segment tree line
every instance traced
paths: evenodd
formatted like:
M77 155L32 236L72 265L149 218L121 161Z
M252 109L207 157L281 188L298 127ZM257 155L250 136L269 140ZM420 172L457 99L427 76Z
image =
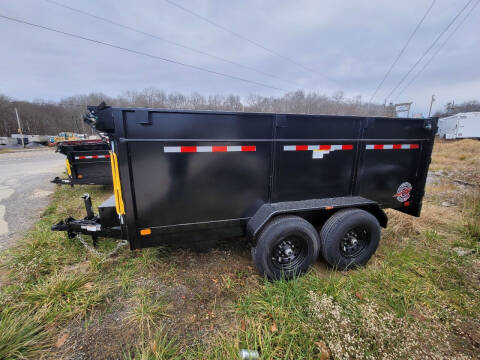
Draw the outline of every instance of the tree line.
M98 105L104 100L108 105L122 107L141 107L198 110L231 111L289 113L340 115L376 116L394 116L394 110L393 106L363 102L360 96L348 99L342 91L329 96L312 92L306 93L301 90L289 93L279 97L268 97L257 95L252 95L242 98L237 95L214 95L206 96L196 93L187 95L176 92L166 92L156 88L150 87L140 91L127 91L117 97L113 97L100 93L81 94L67 97L57 102L45 102L41 100L31 101L17 101L0 94L0 136L8 136L18 132L18 127L15 112L16 107L20 116L23 133L28 134L40 134L55 135L62 131L67 131L83 133L92 133L91 129L83 123L82 116L85 112L87 105Z

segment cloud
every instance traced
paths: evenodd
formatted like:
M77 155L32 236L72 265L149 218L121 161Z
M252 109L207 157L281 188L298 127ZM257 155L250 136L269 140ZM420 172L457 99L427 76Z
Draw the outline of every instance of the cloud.
M364 100L368 99L429 5L432 1L399 1L372 0L368 2L350 1L276 1L272 0L231 2L216 0L174 0L182 5L313 70L309 72L286 60L223 31L161 0L125 1L104 0L87 2L57 0L63 3L160 36L280 77L289 81L284 82L136 33L100 21L42 1L24 0L12 2L2 2L0 13L122 46L291 90L302 89L328 94L342 89L348 97L361 95ZM169 91L248 95L252 93L277 96L283 92L213 75L33 28L0 19L3 52L0 58L0 92L15 98L29 100L40 98L55 100L74 94L101 91L113 96L130 89L140 90L150 85ZM458 102L475 98L480 91L480 78L478 37L480 22L475 20L480 14L480 6L472 14L420 77L399 97L398 101L413 101L417 112L427 112L429 97L434 93L437 99L434 109L453 99ZM438 0L411 44L383 86L375 100L380 103L464 4L445 0Z

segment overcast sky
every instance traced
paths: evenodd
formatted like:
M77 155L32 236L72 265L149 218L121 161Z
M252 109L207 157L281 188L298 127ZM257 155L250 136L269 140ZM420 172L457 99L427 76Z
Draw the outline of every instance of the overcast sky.
M241 64L273 75L283 81L166 43L51 4L44 0L0 0L0 14L69 32L131 49L233 75L290 91L301 89L329 95L342 90L348 98L360 95L367 101L433 0L400 1L388 0L353 1L331 0L294 1L264 0L223 1L219 0L171 0L292 60L286 60L218 28L162 0L55 0L62 3ZM166 90L186 93L247 95L252 94L280 96L285 92L199 71L16 23L0 18L1 55L0 60L0 93L18 99L31 100L36 99L57 100L74 94L100 91L113 96L132 89L139 90L151 86ZM431 95L438 97L433 109L439 109L448 101L480 100L480 6L478 6L418 78L398 98L395 93L389 101L414 101L414 113L427 111ZM386 96L468 1L437 0L428 16L374 100L383 103ZM462 19L479 0L474 0L457 21ZM423 67L423 62L413 71L412 76ZM448 31L438 45L449 35Z

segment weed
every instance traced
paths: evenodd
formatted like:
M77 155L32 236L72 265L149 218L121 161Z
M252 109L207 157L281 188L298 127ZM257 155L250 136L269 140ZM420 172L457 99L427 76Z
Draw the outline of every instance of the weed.
M4 308L0 313L0 359L16 359L28 357L32 357L38 354L46 345L47 334L42 323L38 319L33 312L28 312L16 310L12 308Z
M98 304L102 302L108 290L108 286L95 286L93 281L94 277L90 274L81 274L71 275L59 274L35 285L25 290L22 294L23 301L38 310L39 314L43 314L48 319L72 318L75 314L85 316L88 311Z
M134 293L135 295L136 303L133 307L128 317L132 321L136 323L140 327L141 333L149 337L151 336L151 330L157 325L158 321L161 316L167 316L166 311L166 305L162 299L152 297L152 290L146 287L140 287L135 289Z
M180 354L178 340L175 336L170 335L163 327L155 328L155 333L150 340L144 340L131 351L123 354L124 360L175 360L185 358Z

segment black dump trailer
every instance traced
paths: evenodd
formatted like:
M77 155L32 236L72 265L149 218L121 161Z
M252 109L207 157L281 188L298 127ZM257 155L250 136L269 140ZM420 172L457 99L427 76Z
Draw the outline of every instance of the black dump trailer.
M57 177L51 181L57 184L66 184L70 185L79 184L104 185L112 185L112 174L110 156L110 146L107 140L97 140L87 140L67 141L58 144L56 151L66 155L66 168L68 179L62 179Z
M220 237L246 236L252 244L252 258L259 272L271 279L288 278L307 270L320 254L331 267L344 269L366 264L375 251L380 239L380 228L387 226L387 217L383 209L390 208L415 216L420 216L426 180L438 119L251 113L217 112L132 108L112 108L103 105L90 108L85 120L99 131L106 133L110 140L115 194L100 206L98 215L94 214L88 194L84 197L88 216L81 220L70 218L53 226L53 230L67 231L70 237L80 234L91 235L95 241L99 237L114 237L128 240L132 249L168 244L186 244L193 241L199 243Z

